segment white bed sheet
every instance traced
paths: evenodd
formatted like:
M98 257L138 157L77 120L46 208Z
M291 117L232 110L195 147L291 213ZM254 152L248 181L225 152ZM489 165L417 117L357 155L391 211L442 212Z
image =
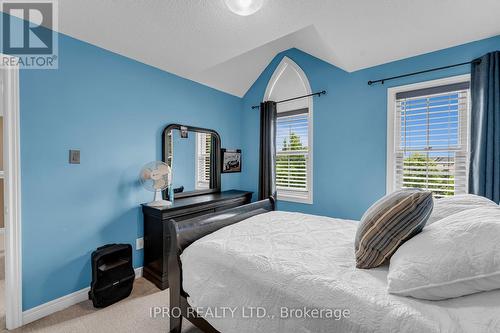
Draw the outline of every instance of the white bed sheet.
M304 214L278 211L259 215L224 228L202 238L186 248L181 257L183 268L183 288L189 295L188 302L206 315L206 320L223 333L238 332L416 332L500 332L500 291L491 291L444 301L426 301L387 294L387 267L365 270L355 268L354 249L353 242L358 222ZM282 309L304 309L323 309L323 317L328 317L328 311L348 309L350 315L337 320L333 318L316 319L297 316L293 318L282 318ZM260 314L265 310L265 318L259 318L251 314L252 307L261 307Z

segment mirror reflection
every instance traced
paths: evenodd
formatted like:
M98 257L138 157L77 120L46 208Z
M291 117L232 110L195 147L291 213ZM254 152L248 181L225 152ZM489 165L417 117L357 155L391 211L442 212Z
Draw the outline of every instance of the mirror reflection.
M164 156L165 162L172 168L172 186L174 190L175 197L180 197L189 194L195 195L197 192L210 190L217 188L217 184L215 172L217 171L217 135L203 131L197 131L187 127L182 126L179 128L174 128L166 131L165 136L165 149Z

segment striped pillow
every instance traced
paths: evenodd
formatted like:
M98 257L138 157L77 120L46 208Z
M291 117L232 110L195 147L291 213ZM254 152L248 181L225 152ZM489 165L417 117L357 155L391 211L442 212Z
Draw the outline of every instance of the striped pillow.
M422 230L433 209L433 202L432 193L418 189L404 189L385 196L372 205L364 214L357 230L355 241L356 268L373 268L381 265L394 254L399 246Z

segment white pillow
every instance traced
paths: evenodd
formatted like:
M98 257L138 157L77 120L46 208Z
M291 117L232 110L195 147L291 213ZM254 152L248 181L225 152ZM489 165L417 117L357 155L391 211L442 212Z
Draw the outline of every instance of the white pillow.
M433 223L444 218L456 213L467 210L472 209L483 207L499 207L496 203L487 198L481 196L470 194L462 194L464 195L459 195L437 199L434 199L434 207L432 212L426 224L428 226Z
M487 207L463 211L443 219L423 229L423 231L403 244L390 259L388 278L388 292L393 294L431 300L438 300L452 298L479 292L500 288L500 208L491 208Z

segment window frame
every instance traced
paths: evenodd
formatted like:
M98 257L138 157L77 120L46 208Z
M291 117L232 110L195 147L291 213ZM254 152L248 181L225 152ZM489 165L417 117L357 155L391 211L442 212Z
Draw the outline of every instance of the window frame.
M308 146L307 153L301 153L307 155L306 172L306 190L294 190L281 188L281 190L277 185L277 190L278 200L283 200L293 202L301 203L312 204L312 144L309 143L312 142L312 118L311 111L308 107L306 108L302 107L296 110L290 110L286 109L287 111L282 110L277 113L277 118L280 118L280 113L286 113L292 111L299 111L304 109L308 110L299 114L307 114L308 128ZM276 156L278 157L280 154L276 150ZM286 115L281 117L287 117ZM287 155L286 153L281 155Z
M399 131L397 131L395 126L396 114L396 94L399 93L413 90L429 88L468 81L470 82L471 76L470 74L465 74L439 79L426 81L405 85L393 87L387 89L387 139L386 170L386 194L392 193L396 190L395 165L395 144L397 139L396 136ZM469 129L466 139L466 147L467 159L470 155L470 131ZM467 125L470 129L470 92L469 94L469 106L466 112ZM468 163L466 163L467 167L466 175L468 173ZM466 181L466 191L468 191L468 186Z
M196 132L195 145L195 190L205 190L210 188L210 178L208 181L204 181L200 180L199 175L199 170L201 165L200 160L200 155L208 155L210 156L210 152L207 154L208 153L202 154L200 151L201 145L203 145L203 141L211 134L208 133L200 132Z
M281 190L277 189L277 199L281 201L285 201L297 203L309 204L313 204L313 152L314 148L313 137L313 97L308 97L301 100L293 101L277 104L277 113L303 108L308 108L308 154L307 175L308 187L306 191ZM312 92L308 79L304 71L292 60L285 56L276 68L267 85L263 100L264 101L270 100L270 97L276 84L288 66L291 66L296 71L300 78L306 95L311 94Z

